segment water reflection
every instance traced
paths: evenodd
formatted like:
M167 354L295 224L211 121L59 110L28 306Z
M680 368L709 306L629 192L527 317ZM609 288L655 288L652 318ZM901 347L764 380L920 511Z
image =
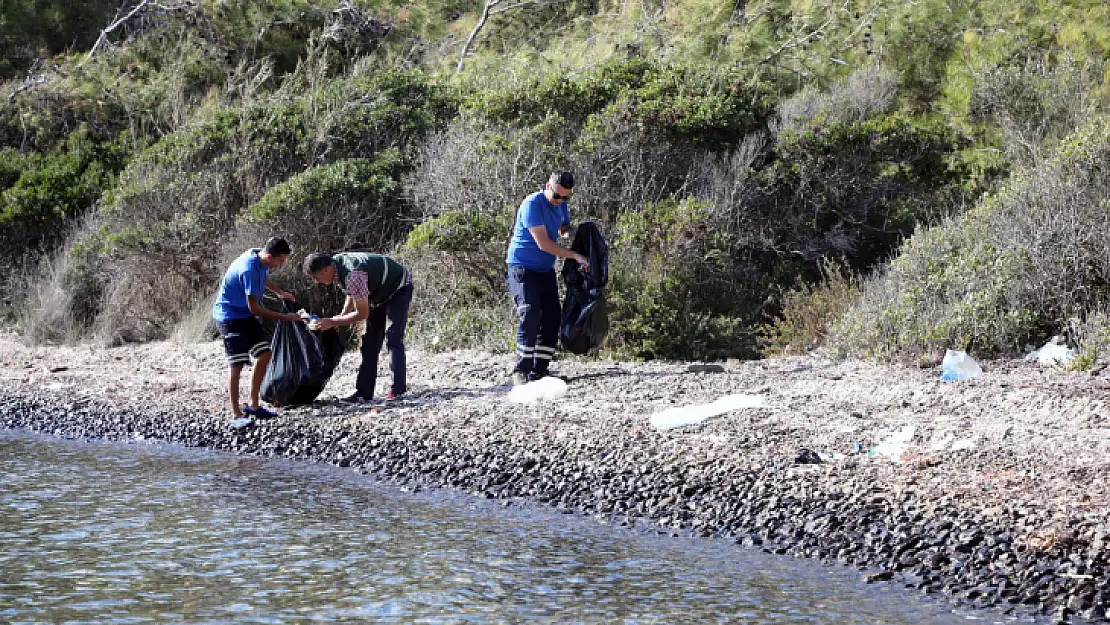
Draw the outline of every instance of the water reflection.
M599 526L588 520L536 510L507 509L450 494L412 495L374 484L347 471L159 446L137 446L45 440L14 433L0 433L0 622L135 623L297 623L308 622L487 623L553 622L566 623L958 623L968 618L907 590L859 584L859 573L745 550L721 541L660 538Z

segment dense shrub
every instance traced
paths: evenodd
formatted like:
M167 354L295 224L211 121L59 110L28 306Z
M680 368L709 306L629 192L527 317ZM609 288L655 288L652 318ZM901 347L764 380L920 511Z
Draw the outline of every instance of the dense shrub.
M451 108L413 74L394 73L323 87L307 96L214 111L189 129L172 134L138 157L103 201L102 206L77 246L96 259L85 273L89 289L101 295L79 300L95 308L73 312L76 318L96 318L99 335L111 342L164 337L183 314L183 303L211 291L225 267L227 249L258 245L277 230L306 235L299 249L314 246L383 245L400 237L401 229L394 218L402 211L400 178L408 166L400 154L407 144L443 123ZM166 280L175 284L173 289L153 288ZM362 158L347 158L348 151L366 155Z
M856 124L817 122L804 133L783 135L777 146L778 160L763 173L766 188L789 200L791 207L776 225L784 233L820 233L822 237L782 241L812 260L833 253L851 254L857 267L881 260L920 222L936 221L960 206L966 191L963 187L964 176L949 158L958 145L955 136L941 124L899 115L872 118Z
M1099 117L1063 141L1054 159L1035 169L1014 175L1003 191L981 202L973 211L915 235L889 267L866 284L861 302L836 325L831 341L839 353L896 357L934 354L946 348L972 349L982 353L1010 353L1065 327L1071 317L1083 318L1105 307L1110 293L1108 287L1110 247L1104 234L1110 224L1110 186L1103 171L1110 153L1110 123Z
M614 235L611 297L614 320L609 346L643 357L750 356L757 352L755 329L779 312L779 298L802 280L820 280L823 258L840 257L860 271L888 257L920 221L934 221L956 211L975 190L967 188L967 174L954 156L961 142L947 126L927 118L889 113L893 76L867 69L803 112L797 101L775 137L756 131L728 144L691 140L677 124L657 126L630 89L583 118L579 129L550 107L539 124L524 130L490 121L459 120L427 144L419 165L406 183L419 213L431 219L411 233L409 249L425 249L414 261L445 267L453 279L434 290L436 302L428 307L448 315L472 302L502 301L503 254L517 204L556 168L569 167L580 174L571 208L573 221L593 217ZM750 124L733 110L713 124L725 136ZM634 93L647 93L650 79L637 86ZM444 196L465 207L443 206ZM662 106L672 101L663 96L653 101ZM719 100L708 98L707 111Z
M505 283L505 252L515 216L515 208L507 206L500 210L449 209L421 223L410 232L398 256L412 269L415 284L412 325L415 337L430 349L447 349L464 347L511 348L514 322Z
M1036 166L1051 155L1056 144L1087 120L1097 106L1091 89L1104 73L1105 62L1079 64L1068 56L1055 63L1049 63L1042 59L1034 59L1021 66L986 67L977 77L971 92L968 115L972 121L988 123L1000 133L1002 145L1011 162L1022 167Z
M64 147L46 155L26 155L10 150L0 152L4 165L0 167L0 245L7 249L41 252L60 242L64 234L67 221L83 215L113 183L130 159L133 148L131 138L127 133L111 141L97 142L89 138L87 133L78 132L71 134Z
M843 81L834 84L824 91L811 84L780 103L777 116L773 123L773 129L779 137L795 136L809 131L818 124L856 124L864 122L877 115L891 112L897 103L898 85L898 75L874 63L852 73Z
M638 211L629 211L619 218L612 246L610 302L613 319L610 332L610 347L642 357L671 358L719 358L754 354L754 332L744 328L763 302L751 300L751 266L736 261L738 237L724 225L722 215L712 205L692 199L649 204Z
M515 126L525 126L538 123L552 116L557 116L573 127L583 126L590 117L606 110L618 111L632 123L641 125L648 134L679 138L711 147L721 147L733 144L746 134L762 126L772 109L769 87L753 79L750 72L689 65L665 65L639 60L607 62L579 76L569 77L559 75L538 79L501 91L476 93L463 102L462 112L469 117Z
M804 353L823 346L831 326L856 304L860 294L861 285L859 277L841 263L834 260L827 260L821 264L822 279L814 283L799 279L798 285L783 295L779 304L780 313L761 329L762 353L766 355L780 355Z
M71 48L88 49L119 7L117 0L85 0L78 2L70 0L5 0L0 21L0 79L15 77L27 71L38 58L40 51L50 55L57 54Z

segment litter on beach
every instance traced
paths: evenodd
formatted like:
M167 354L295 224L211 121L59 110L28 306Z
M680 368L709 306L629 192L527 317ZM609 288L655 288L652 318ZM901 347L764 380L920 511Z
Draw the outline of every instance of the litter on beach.
M909 442L913 437L916 432L916 426L907 425L892 434L876 446L869 450L868 456L872 457L885 458L895 461L901 461L902 457L907 450Z
M524 385L516 386L509 393L509 401L516 404L526 404L557 399L567 394L567 383L558 377L548 376Z
M956 439L954 435L950 434L946 434L934 439L927 449L930 452L959 451L970 450L974 449L977 443L977 439L973 437L972 438Z
M1063 337L1059 336L1055 336L1039 349L1032 351L1024 357L1027 360L1036 360L1041 366L1058 366L1062 367L1067 365L1074 355L1074 351L1068 348L1063 342Z
M965 351L947 350L942 362L942 374L940 379L944 381L964 381L981 377L983 372L978 363L969 355Z
M765 403L764 397L760 395L733 394L722 397L709 404L693 405L668 409L650 416L650 424L660 430L665 430L699 423L710 417L716 416L739 409L764 407Z

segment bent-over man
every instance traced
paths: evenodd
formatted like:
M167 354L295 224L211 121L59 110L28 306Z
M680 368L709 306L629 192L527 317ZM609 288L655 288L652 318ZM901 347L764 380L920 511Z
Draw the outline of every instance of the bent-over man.
M379 354L384 341L389 353L393 377L391 387L386 396L387 401L399 399L407 390L404 334L413 293L412 277L409 271L394 259L384 255L360 252L345 252L332 255L316 252L306 257L303 268L306 274L319 284L338 286L347 296L341 313L333 317L321 318L317 323L320 330L367 321L361 344L362 361L358 371L355 392L342 400L356 403L373 400L374 395Z

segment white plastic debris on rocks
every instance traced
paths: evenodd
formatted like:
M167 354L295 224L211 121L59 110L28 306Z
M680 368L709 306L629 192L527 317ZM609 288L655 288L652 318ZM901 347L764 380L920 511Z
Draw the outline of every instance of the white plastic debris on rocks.
M1025 360L1035 360L1043 366L1066 366L1074 355L1073 350L1069 349L1064 342L1063 336L1055 336L1039 349L1033 351L1026 355Z
M558 377L550 376L525 384L513 387L509 394L509 401L516 404L525 404L558 399L567 393L567 383Z
M927 449L927 451L936 453L937 452L971 450L975 448L977 444L977 438L973 437L968 438L958 439L952 434L948 433L934 439Z
M976 361L964 351L947 350L944 358L942 362L942 374L940 379L946 381L963 381L981 377L982 370Z
M895 461L900 461L907 450L910 442L916 432L916 426L907 425L892 434L880 443L868 451L868 457L886 458Z
M765 403L764 397L760 395L734 394L725 396L709 404L694 405L672 408L657 413L651 416L650 421L651 425L660 430L666 430L699 423L710 417L717 416L738 409L763 407Z

